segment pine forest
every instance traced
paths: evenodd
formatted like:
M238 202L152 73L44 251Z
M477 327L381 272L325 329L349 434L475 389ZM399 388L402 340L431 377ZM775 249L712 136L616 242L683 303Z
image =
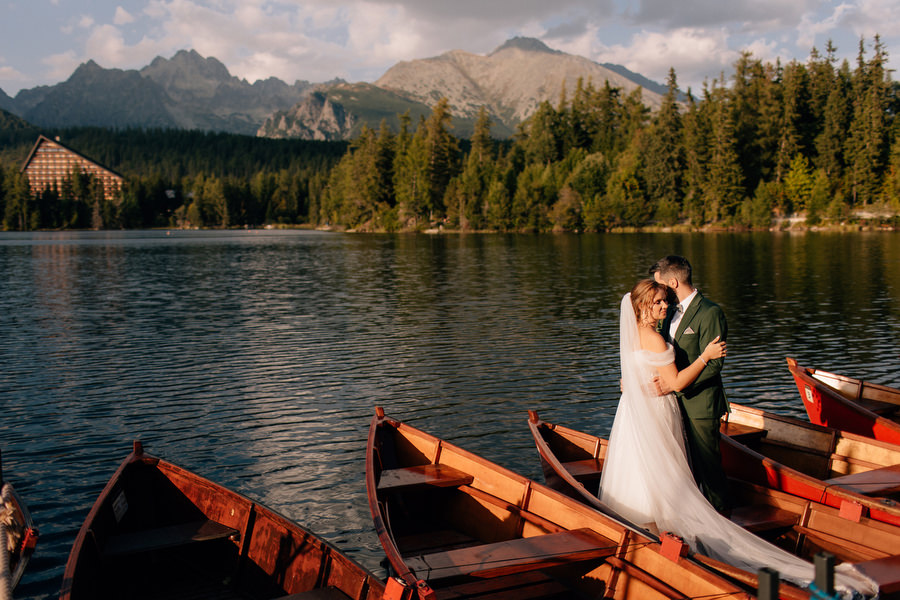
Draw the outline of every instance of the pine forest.
M86 128L41 133L60 136L71 146L126 177L120 197L107 201L91 177L75 172L61 189L47 189L33 196L21 167L38 132L27 126L12 126L0 110L0 214L4 230L95 228L301 226L360 231L411 231L592 232L639 229L759 228L867 224L897 228L900 223L900 88L891 80L886 51L877 35L869 46L861 39L855 64L837 60L831 43L822 54L814 48L806 62L767 63L745 52L733 66L733 75L708 82L698 91L679 92L675 71L670 71L664 103L653 113L643 104L639 90L626 96L617 88L580 80L570 94L561 91L557 103L543 102L510 140L493 140L489 114L483 106L470 139L454 137L449 102L442 98L427 117L400 116L400 130L366 128L350 143L268 139L226 134L161 130L109 130Z

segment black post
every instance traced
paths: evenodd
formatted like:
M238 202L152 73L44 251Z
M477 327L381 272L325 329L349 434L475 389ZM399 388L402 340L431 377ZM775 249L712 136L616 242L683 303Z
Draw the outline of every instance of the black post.
M779 591L780 577L778 571L768 567L763 567L757 571L758 581L758 600L778 600L779 596Z
M814 556L815 572L815 586L822 592L829 596L834 594L834 574L835 558L832 554L825 552L819 552Z

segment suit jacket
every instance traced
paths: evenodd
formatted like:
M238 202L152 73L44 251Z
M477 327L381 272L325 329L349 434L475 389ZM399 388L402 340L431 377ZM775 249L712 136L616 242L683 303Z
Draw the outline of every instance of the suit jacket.
M669 339L668 330L674 311L670 311L662 325L662 333L674 346L676 368L681 371L696 360L709 343L717 336L724 341L727 336L727 322L723 311L718 305L704 297L699 292L683 315L673 339ZM719 418L728 411L728 403L721 379L721 371L724 365L724 358L711 360L695 381L689 386L676 394L687 417L692 419Z

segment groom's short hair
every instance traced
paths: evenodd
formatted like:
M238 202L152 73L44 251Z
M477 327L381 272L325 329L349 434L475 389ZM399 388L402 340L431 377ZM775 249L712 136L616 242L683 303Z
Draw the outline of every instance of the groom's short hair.
M670 276L674 275L678 280L693 285L692 280L692 268L688 260L682 256L674 255L670 255L658 260L649 270L650 274L653 275L658 271L661 277L664 281Z

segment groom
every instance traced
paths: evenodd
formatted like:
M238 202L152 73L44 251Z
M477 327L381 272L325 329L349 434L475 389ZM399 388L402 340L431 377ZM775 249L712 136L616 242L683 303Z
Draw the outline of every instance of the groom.
M709 501L719 512L727 513L729 509L727 498L727 479L722 468L720 448L720 417L729 410L720 374L725 359L716 359L710 361L693 383L676 394L682 412L694 476L700 488ZM724 313L718 305L705 298L692 284L692 269L688 260L680 256L666 256L652 266L650 272L656 281L667 286L675 298L660 326L660 333L674 345L676 368L681 371L697 359L708 344L717 336L724 341L727 335L727 325Z

